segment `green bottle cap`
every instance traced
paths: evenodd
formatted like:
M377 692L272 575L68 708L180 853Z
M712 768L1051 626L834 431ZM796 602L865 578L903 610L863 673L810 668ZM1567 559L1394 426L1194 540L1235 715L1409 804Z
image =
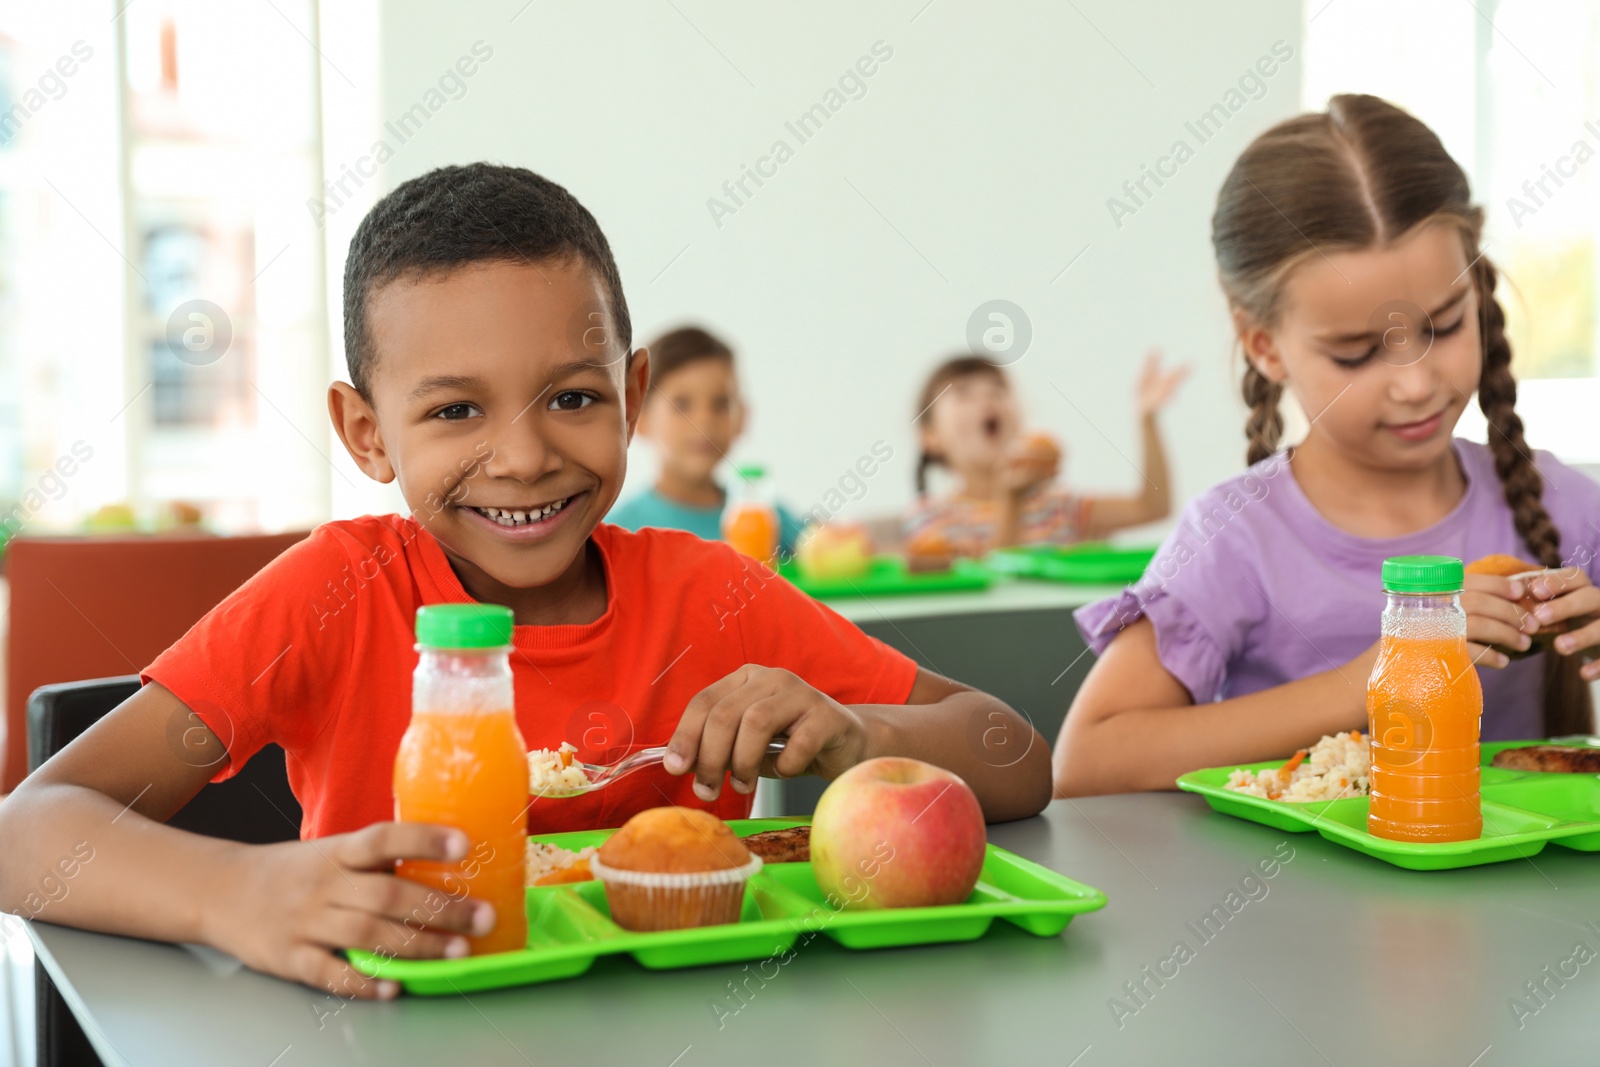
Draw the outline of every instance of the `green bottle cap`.
M766 475L766 468L760 464L749 464L736 467L735 472L742 481L751 482L763 479Z
M514 613L505 606L482 604L444 604L425 606L418 609L416 619L416 635L419 645L438 649L482 649L506 647L512 643Z
M1381 576L1385 591L1407 593L1452 593L1462 591L1464 576L1463 563L1459 558L1439 555L1414 555L1388 558L1383 562Z

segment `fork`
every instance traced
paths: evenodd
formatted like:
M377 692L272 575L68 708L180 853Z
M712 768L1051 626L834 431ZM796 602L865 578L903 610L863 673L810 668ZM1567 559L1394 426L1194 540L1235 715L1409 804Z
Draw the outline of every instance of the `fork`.
M619 779L645 767L661 764L668 750L667 746L656 746L643 749L613 764L605 765L575 761L572 765L580 768L589 780L588 787L577 789L560 789L540 792L533 795L551 798L569 798L587 794L606 787ZM786 741L779 739L767 743L766 755L777 755L783 751Z

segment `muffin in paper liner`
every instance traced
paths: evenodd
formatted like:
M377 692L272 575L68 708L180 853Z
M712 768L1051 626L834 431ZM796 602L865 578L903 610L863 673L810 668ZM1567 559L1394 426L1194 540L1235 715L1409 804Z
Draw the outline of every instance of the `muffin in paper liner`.
M746 883L763 865L761 858L754 856L743 866L699 872L657 872L626 870L608 866L596 856L589 861L593 874L603 883L613 921L625 929L643 932L699 927L737 922L741 912Z

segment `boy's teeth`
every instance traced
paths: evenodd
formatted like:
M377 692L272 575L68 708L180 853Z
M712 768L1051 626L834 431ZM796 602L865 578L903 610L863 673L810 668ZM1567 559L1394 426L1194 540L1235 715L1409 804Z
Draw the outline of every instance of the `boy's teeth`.
M514 510L484 507L475 509L481 514L503 526L512 527L545 520L563 508L570 498L566 498L538 509L526 510Z

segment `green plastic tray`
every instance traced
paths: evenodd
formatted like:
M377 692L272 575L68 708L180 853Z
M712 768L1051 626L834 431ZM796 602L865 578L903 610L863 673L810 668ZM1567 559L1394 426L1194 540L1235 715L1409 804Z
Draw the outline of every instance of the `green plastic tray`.
M1073 583L1098 584L1127 584L1138 580L1155 554L1156 547L1117 548L1104 543L1093 542L1066 546L1043 545L1019 546L995 550L985 560L992 570L1013 576Z
M460 960L385 960L364 951L348 950L350 961L365 975L397 981L410 994L437 995L536 983L581 975L602 955L627 954L648 969L665 969L763 959L785 953L821 933L847 948L864 949L973 940L984 935L997 917L1040 937L1058 936L1075 915L1104 907L1105 894L990 844L978 883L967 903L949 906L870 911L834 911L819 890L809 863L768 864L748 883L739 923L683 930L643 933L626 931L611 921L600 881L528 889L529 946L522 950ZM603 842L614 830L542 835L535 839L575 850ZM732 820L729 824L738 835L806 824L805 819Z
M1397 842L1375 837L1366 831L1368 801L1366 797L1307 803L1275 801L1227 790L1224 784L1235 767L1211 768L1186 774L1176 781L1180 789L1201 794L1214 810L1290 832L1318 832L1324 838L1403 868L1415 870L1451 869L1532 857L1550 843L1580 851L1600 851L1600 776L1516 771L1486 765L1501 749L1548 742L1530 740L1482 745L1481 799L1485 830L1476 840L1442 843ZM1253 771L1277 768L1284 760L1240 766ZM1575 739L1561 738L1555 743L1575 743Z
M807 579L792 561L780 564L779 573L808 595L817 599L985 590L993 584L993 574L977 560L957 558L948 571L909 573L902 558L891 556L878 556L873 559L866 574L852 579Z

